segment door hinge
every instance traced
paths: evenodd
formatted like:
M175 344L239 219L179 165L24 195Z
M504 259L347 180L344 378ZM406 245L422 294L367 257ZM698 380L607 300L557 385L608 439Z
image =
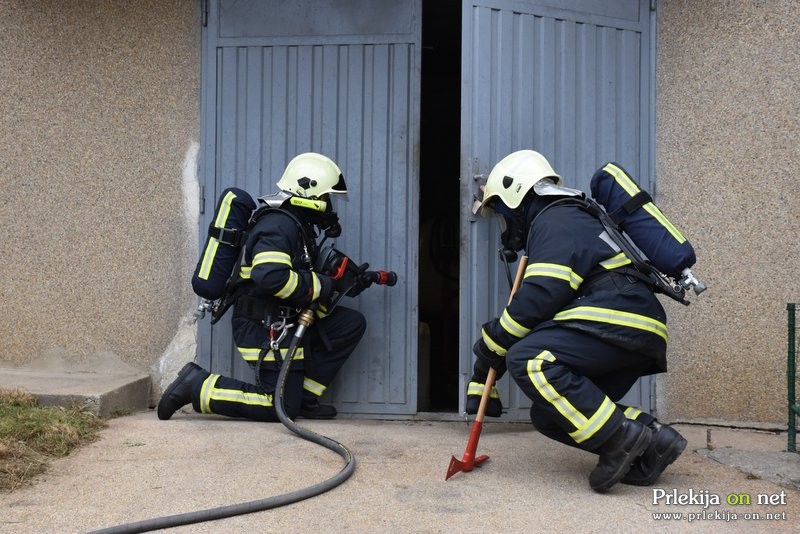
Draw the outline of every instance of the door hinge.
M650 0L650 11L656 11L656 6L657 0Z
M199 189L199 212L201 215L204 214L205 198L205 186L201 185Z
M203 27L207 27L208 23L209 0L201 0L201 24Z

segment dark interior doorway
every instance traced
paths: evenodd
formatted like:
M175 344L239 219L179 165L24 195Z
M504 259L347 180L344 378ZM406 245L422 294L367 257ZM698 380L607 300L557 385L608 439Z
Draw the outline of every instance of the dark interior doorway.
M459 287L459 200L460 140L461 0L422 0L421 109L420 134L420 226L419 277L420 335L418 411L453 412L458 411L459 385L458 375Z

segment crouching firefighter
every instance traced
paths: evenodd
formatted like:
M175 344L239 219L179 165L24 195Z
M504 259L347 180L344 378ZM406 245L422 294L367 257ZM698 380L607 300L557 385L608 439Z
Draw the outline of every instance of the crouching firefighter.
M256 372L255 384L209 372L192 362L185 365L174 382L166 389L158 405L158 418L167 420L180 408L190 403L195 411L269 422L279 421L273 402L280 366L289 346L298 311L315 307L316 318L304 334L301 344L295 352L282 396L285 413L289 418L330 419L337 415L336 408L318 402L366 331L366 320L360 312L338 305L327 313L333 298L343 293L355 297L373 282L366 276L334 277L314 269L318 253L316 239L321 231L328 237L337 237L342 231L331 205L332 197L347 194L344 179L338 166L331 159L316 153L303 153L291 160L277 184L279 192L259 198L263 206L253 214L247 234L237 275L233 277L233 298L232 331L237 350Z
M475 209L485 216L498 216L504 257L513 260L522 248L529 259L522 283L501 316L482 325L481 334L472 349L477 358L467 393L467 411L475 414L490 366L497 370L498 378L507 371L532 402L530 418L537 431L556 441L597 454L598 463L588 477L592 489L603 493L618 482L650 486L683 451L687 442L677 431L637 408L622 405L618 402L641 376L666 371L667 326L665 312L651 285L631 267L631 262L607 235L600 220L582 207L583 192L563 187L563 181L541 154L528 149L505 156L492 170ZM502 409L499 397L494 390L485 415L500 416Z

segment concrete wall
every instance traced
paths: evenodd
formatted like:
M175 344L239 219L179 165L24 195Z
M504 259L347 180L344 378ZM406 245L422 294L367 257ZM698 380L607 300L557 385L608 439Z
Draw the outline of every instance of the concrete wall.
M659 379L659 412L668 420L721 420L786 424L786 362L787 344L786 303L800 300L800 223L797 208L800 203L800 148L798 144L800 97L800 3L793 0L664 0L658 2L657 135L658 200L664 210L694 244L699 259L694 273L710 286L687 310L678 304L669 306L671 342L669 353L670 373Z
M196 255L196 195L189 204L183 199L196 194L197 152L199 133L200 12L197 0L69 0L0 0L0 229L4 253L0 254L0 307L3 324L0 337L0 361L18 365L43 360L110 371L125 366L147 372L169 346L194 303L189 282Z

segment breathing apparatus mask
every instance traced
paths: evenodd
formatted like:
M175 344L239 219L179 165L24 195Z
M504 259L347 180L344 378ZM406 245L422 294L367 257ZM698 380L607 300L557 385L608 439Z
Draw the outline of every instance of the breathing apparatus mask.
M323 232L326 237L335 238L340 236L343 231L339 222L338 215L333 209L332 203L328 195L324 195L320 202L324 203L324 209L316 211L310 216L310 220L314 224Z
M516 261L516 252L524 248L526 236L526 219L524 209L518 208L513 210L507 207L502 201L498 200L495 207L495 211L499 215L498 220L500 225L501 235L501 243L503 247L501 253L512 261Z
M284 191L280 191L273 194L260 197L259 200L263 203L272 207L277 208L289 206L293 206L302 210L302 219L318 227L320 231L324 232L324 236L334 238L340 236L342 231L337 212L334 211L330 197L326 194L319 198L307 198L295 195L289 192Z
M516 209L512 209L505 205L499 198L495 198L487 205L482 208L482 214L485 216L493 216L497 219L501 234L500 237L502 246L500 250L501 258L508 262L515 262L518 256L517 252L525 247L526 233L526 219L525 210L522 206Z

